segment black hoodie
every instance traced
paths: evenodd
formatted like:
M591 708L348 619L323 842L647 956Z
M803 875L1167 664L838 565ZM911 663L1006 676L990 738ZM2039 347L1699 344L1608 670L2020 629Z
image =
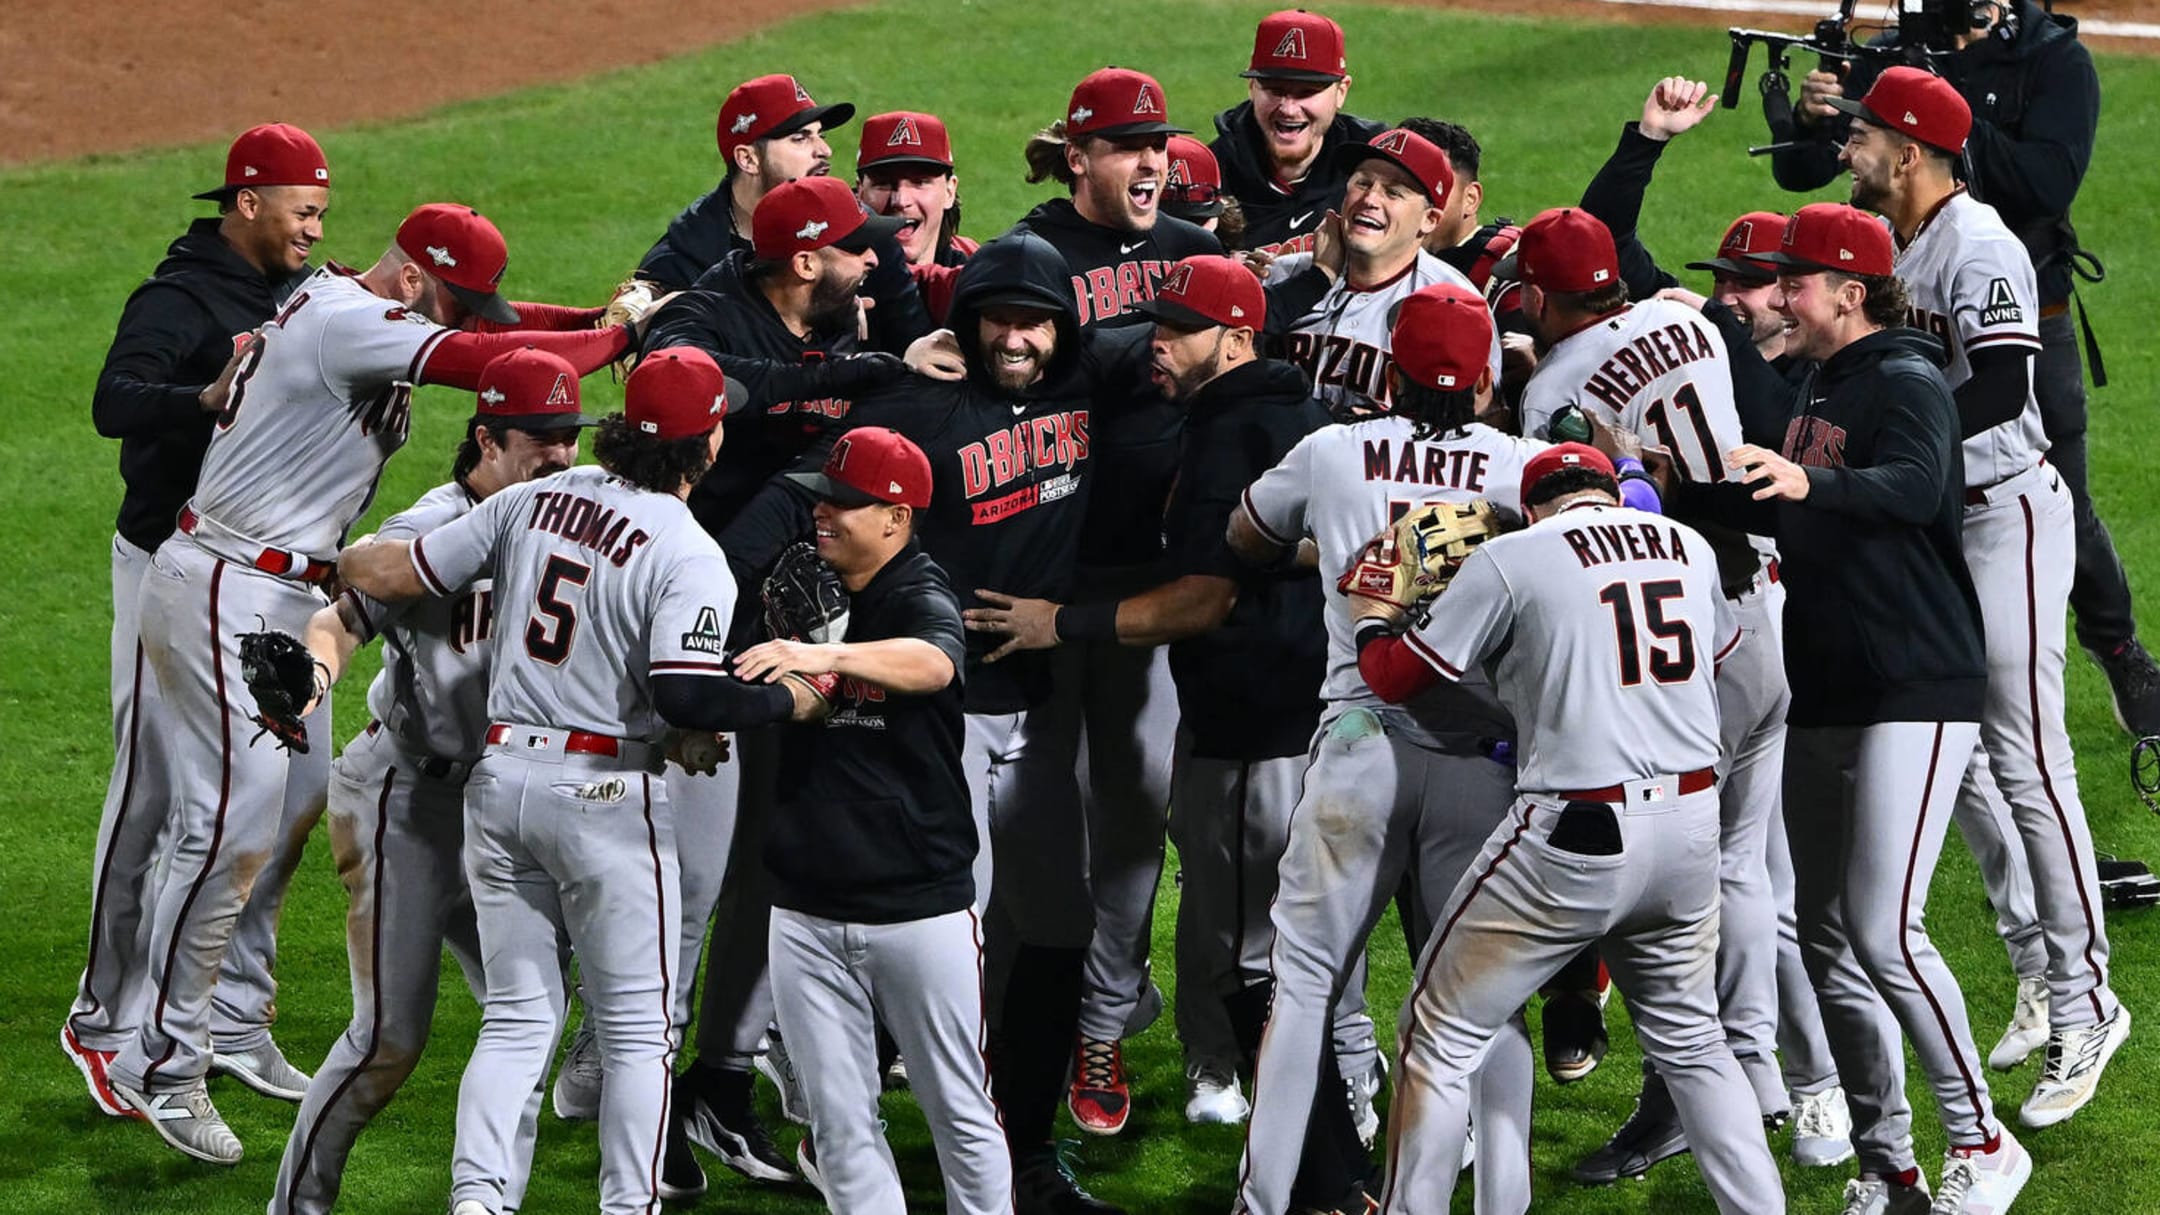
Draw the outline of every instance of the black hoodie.
M199 393L217 379L232 356L236 339L268 320L310 270L279 278L267 277L233 250L220 233L220 219L198 219L171 245L156 272L129 296L93 394L93 421L100 436L121 439L120 468L125 487L115 529L140 550L153 551L174 531L178 513L195 489L215 418L199 404Z
M1339 112L1323 136L1321 150L1305 178L1287 191L1276 183L1265 137L1255 119L1252 103L1248 101L1216 115L1217 137L1210 146L1220 165L1225 192L1238 200L1246 222L1244 242L1246 248L1284 252L1309 249L1310 240L1299 241L1316 230L1329 210L1340 206L1349 174L1336 159L1336 150L1346 143L1366 143L1387 129L1387 125Z
M917 538L948 575L963 607L981 606L974 592L985 587L1021 597L1065 601L1071 589L1082 521L1094 477L1096 398L1121 403L1145 373L1144 326L1083 335L1073 308L1065 262L1047 242L1029 233L1014 233L987 243L971 258L957 282L949 325L960 338L969 375L956 383L914 377L860 396L845 423L897 429L921 447L932 466L932 501L917 519ZM1016 394L997 387L982 363L977 335L979 313L991 302L1016 302L1056 311L1057 348L1042 377ZM780 550L809 530L812 495L799 485L780 477L760 491L718 538L743 586L754 586ZM1050 688L1048 652L1019 652L993 665L981 661L1001 640L971 633L964 679L969 713L1015 712L1041 702ZM836 430L800 457L799 471L820 469Z
M1987 677L1979 607L1962 549L1964 481L1956 404L1937 366L1943 352L1935 338L1903 327L1877 332L1849 344L1814 369L1793 396L1781 452L1807 469L1809 492L1803 501L1756 502L1744 483L1680 483L1667 504L1681 520L1704 516L1777 539L1788 598L1784 615L1785 661L1792 688L1789 721L1795 727L1858 726L1894 721L1979 721Z
M2014 40L1997 32L1936 63L1938 68L1973 108L1973 124L1966 155L1971 194L1994 207L2027 248L2038 271L2039 296L2044 305L2066 301L2072 287L2069 255L2077 246L2067 216L2090 161L2099 117L2100 89L2089 51L2076 38L2076 18L2047 12L2031 0L2015 0L2018 25ZM1829 136L1772 155L1777 183L1790 191L1813 191L1839 175L1838 153L1848 120L1841 117L1829 130ZM1884 65L1871 58L1857 62L1843 85L1845 97L1862 98ZM1872 41L1874 45L1896 46L1895 29Z
M1181 722L1192 735L1196 757L1253 760L1305 754L1318 719L1328 644L1321 587L1314 570L1260 573L1231 554L1226 539L1228 521L1247 487L1280 461L1303 437L1331 422L1325 407L1311 397L1311 383L1295 364L1260 359L1219 375L1190 399L1181 460L1165 523L1169 576L1207 575L1231 578L1239 583L1238 598L1221 628L1169 645L1169 663L1179 696Z

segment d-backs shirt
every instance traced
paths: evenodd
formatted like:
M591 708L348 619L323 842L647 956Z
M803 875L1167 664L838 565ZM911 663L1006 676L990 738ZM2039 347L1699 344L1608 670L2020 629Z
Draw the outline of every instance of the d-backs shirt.
M1713 767L1720 755L1720 719L1714 684L1716 665L1740 637L1718 581L1717 565L1703 536L1681 523L1629 507L1572 506L1521 531L1490 539L1473 552L1435 603L1429 618L1405 637L1409 648L1451 681L1487 666L1498 694L1517 722L1518 789L1552 793Z
M1396 311L1402 300L1421 288L1447 282L1476 290L1470 280L1460 271L1422 250L1402 273L1386 282L1361 289L1350 285L1347 276L1339 276L1313 309L1296 321L1289 333L1266 340L1271 355L1302 367L1314 385L1314 396L1337 417L1392 409L1391 340ZM1310 267L1310 254L1295 254L1275 260L1266 275L1270 284L1283 281ZM1488 361L1496 386L1499 382L1501 349L1496 329Z
M1512 436L1479 423L1440 433L1422 431L1407 417L1385 416L1348 424L1327 426L1305 437L1277 464L1246 489L1242 507L1267 539L1286 546L1308 536L1317 544L1329 642L1328 667L1321 694L1329 701L1379 705L1360 673L1348 598L1335 584L1369 541L1403 515L1429 503L1484 501L1517 512L1523 466L1549 444ZM1471 678L1461 689L1447 684L1408 706L1419 723L1434 731L1509 734L1506 717L1481 679Z
M370 714L403 743L422 754L466 762L479 758L487 729L488 647L492 632L493 580L482 575L442 599L433 596L387 605L348 587L342 594L365 621L367 637L382 636L384 643L383 665L366 693ZM376 530L378 540L416 540L464 516L476 501L463 484L452 482L435 488Z
M230 404L217 420L192 504L195 512L252 541L326 561L334 559L349 526L368 508L384 463L407 440L411 390L433 348L453 331L370 291L349 270L329 265L306 280L264 329L263 343L235 378Z
M492 721L568 729L637 740L656 741L667 727L652 705L652 674L724 675L726 666L725 640L737 589L721 550L677 497L642 490L591 465L512 487L492 496L461 519L414 541L412 564L431 593L445 596L492 568L498 626L494 631L487 713Z
M1992 208L1959 190L1922 224L1911 242L1898 252L1894 267L1911 292L1910 325L1940 339L1950 356L1943 377L1954 391L1972 377L1970 358L1973 351L1996 348L2029 348L2036 356L2040 348L2036 275L2028 253ZM2018 416L1962 441L1967 487L1987 487L2035 466L2049 447L2030 380L2024 408Z

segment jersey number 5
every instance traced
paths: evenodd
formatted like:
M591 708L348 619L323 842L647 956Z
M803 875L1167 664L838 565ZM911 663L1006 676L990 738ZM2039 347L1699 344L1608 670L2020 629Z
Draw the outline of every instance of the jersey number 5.
M536 606L524 634L525 647L534 658L552 665L561 665L568 656L578 623L575 607L563 598L566 590L581 587L590 579L591 567L557 554L549 558L536 593Z
M1641 617L1652 639L1647 646L1639 630L1633 594L1638 588L1627 582L1614 582L1602 588L1598 597L1613 613L1622 686L1634 686L1642 683L1645 652L1650 676L1661 684L1685 683L1696 671L1696 650L1692 629L1685 620L1670 620L1665 616L1665 603L1684 594L1684 584L1678 580L1656 580L1640 585ZM1668 650L1660 641L1672 643Z

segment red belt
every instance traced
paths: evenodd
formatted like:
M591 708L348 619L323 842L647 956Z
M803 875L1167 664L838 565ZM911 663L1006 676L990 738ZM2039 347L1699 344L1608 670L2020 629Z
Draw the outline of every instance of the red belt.
M619 741L613 737L578 731L568 731L563 746L564 752L599 755L610 757L618 756L620 750ZM509 742L516 727L498 723L490 726L485 741L492 746Z
M318 585L329 581L335 573L334 564L310 559L282 549L262 548L247 563L261 571L276 576ZM198 531L200 517L189 507L183 507L177 524L181 532L192 535Z
M1625 785L1615 784L1591 789L1557 792L1553 796L1566 800L1614 803L1623 803L1626 795ZM1678 778L1678 795L1686 795L1710 789L1716 785L1715 768L1705 768L1682 774Z
M1968 488L1964 491L1964 501L1966 506L1979 506L1988 504L1988 494L2011 479L2022 473L2014 473L2010 476L1985 486ZM2034 467L2046 464L2043 456Z

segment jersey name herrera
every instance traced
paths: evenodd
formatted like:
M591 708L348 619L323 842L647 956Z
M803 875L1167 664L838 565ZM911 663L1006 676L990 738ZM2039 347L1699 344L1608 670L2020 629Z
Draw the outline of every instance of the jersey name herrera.
M1644 332L1616 350L1584 384L1584 391L1618 412L1624 412L1629 402L1653 381L1677 367L1719 355L1709 334L1694 326L1676 323Z

